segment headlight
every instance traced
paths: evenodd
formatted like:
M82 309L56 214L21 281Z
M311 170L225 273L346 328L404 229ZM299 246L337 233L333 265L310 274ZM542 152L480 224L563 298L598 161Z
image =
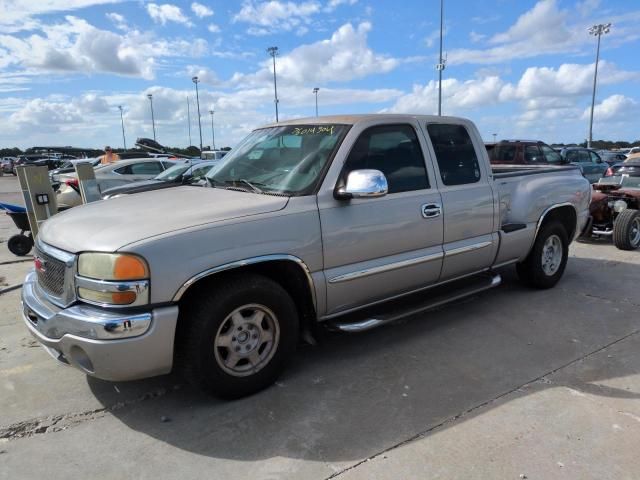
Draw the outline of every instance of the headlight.
M79 256L78 265L78 273L80 276L102 280L139 280L148 278L149 274L149 270L147 264L142 258L135 255L115 253L83 253Z
M628 205L627 204L624 200L618 200L613 203L613 208L616 213L619 213L626 209L627 209Z
M78 274L76 278L77 293L78 297L90 303L108 306L135 306L147 304L149 300L149 269L145 260L138 256L130 254L112 253L84 253L79 255L78 264Z

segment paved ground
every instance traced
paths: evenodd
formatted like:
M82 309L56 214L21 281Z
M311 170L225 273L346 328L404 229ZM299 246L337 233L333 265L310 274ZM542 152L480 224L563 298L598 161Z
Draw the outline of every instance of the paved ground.
M472 479L638 479L640 467L640 300L638 296L640 252L622 252L605 243L574 244L565 277L554 290L541 292L523 288L509 269L504 272L505 283L497 289L384 329L358 335L333 335L316 347L301 346L294 363L277 385L257 395L235 402L221 402L196 393L172 375L138 382L113 384L90 379L74 370L56 365L41 348L35 347L18 317L19 291L0 295L0 479L106 478L315 479ZM0 242L0 273L10 284L20 281L28 264L2 264L14 259ZM0 202L11 188L5 176L0 179ZM5 240L10 224L1 218L0 235Z

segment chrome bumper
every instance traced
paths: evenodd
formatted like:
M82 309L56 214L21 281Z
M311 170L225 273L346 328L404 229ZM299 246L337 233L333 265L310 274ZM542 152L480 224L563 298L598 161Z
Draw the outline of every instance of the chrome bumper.
M174 337L178 314L178 306L172 306L153 309L147 312L128 313L84 305L77 305L62 309L49 302L37 287L35 272L30 272L25 279L22 290L22 317L30 332L52 356L62 363L74 366L89 375L106 380L119 381L138 379L167 373L172 370Z

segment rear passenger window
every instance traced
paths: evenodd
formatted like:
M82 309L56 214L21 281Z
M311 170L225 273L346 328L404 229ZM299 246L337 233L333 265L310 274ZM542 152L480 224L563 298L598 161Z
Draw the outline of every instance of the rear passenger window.
M474 146L466 129L460 125L436 124L428 124L427 128L435 153L443 183L448 186L475 183L479 181L481 177L480 168Z
M146 162L142 163L138 163L130 165L131 169L131 173L137 175L156 175L162 172L163 170L162 166L161 166L160 162Z
M414 128L408 125L390 125L369 128L360 135L352 149L346 162L344 170L345 174L353 170L368 169L375 169L381 171L387 179L389 193L394 193L425 189L429 188L429 184L423 155Z

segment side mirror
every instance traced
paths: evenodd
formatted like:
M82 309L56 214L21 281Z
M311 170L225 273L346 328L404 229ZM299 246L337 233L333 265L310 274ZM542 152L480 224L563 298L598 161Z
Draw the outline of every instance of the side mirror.
M362 170L354 170L349 173L346 181L346 185L338 188L335 192L335 198L340 199L365 198L371 198L385 196L388 192L388 184L385 176L381 171L372 169L364 169Z
M187 173L183 174L181 178L181 182L184 184L189 183L191 182L193 178L191 174L185 174Z

